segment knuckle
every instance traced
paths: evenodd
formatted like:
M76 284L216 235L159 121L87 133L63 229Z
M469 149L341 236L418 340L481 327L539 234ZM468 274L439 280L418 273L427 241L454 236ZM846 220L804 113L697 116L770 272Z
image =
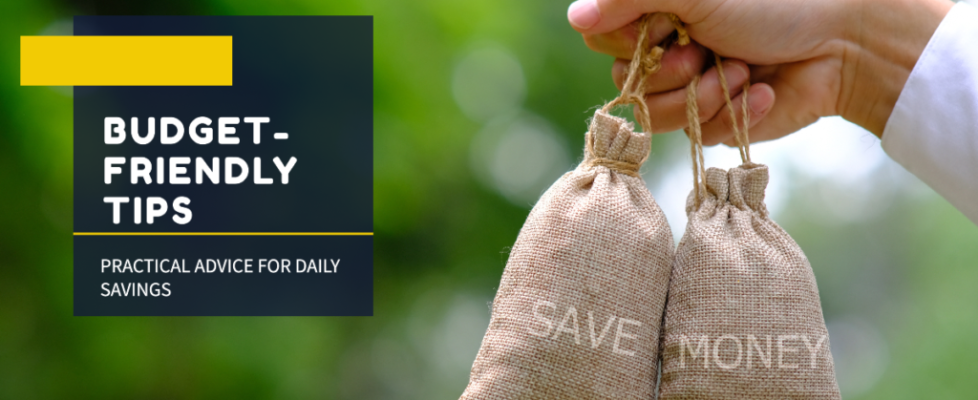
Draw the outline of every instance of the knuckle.
M726 104L721 111L725 111L720 116L720 121L725 131L733 132L734 128L733 122L730 114L728 110Z
M703 145L706 146L712 146L716 145L720 143L719 135L713 134L708 135L704 134L703 137Z
M652 102L646 98L646 105L649 110L649 122L650 126L647 128L651 131L648 133L658 133L665 132L668 127L665 120L667 114L663 114L661 110L657 110ZM640 119L638 110L637 108L633 110L636 120Z
M621 63L615 62L612 67L612 71L611 72L613 81L620 90L624 80L624 76L625 68Z
M582 35L586 46L591 50L597 52L602 52L602 48L600 44L600 40L594 35L586 34Z
M715 94L717 95L712 95L706 98L702 98L699 102L699 116L701 120L705 122L712 118L722 118L723 117L722 113L726 110L722 100L722 94Z
M685 84L686 83L691 82L698 73L698 68L697 63L693 60L683 57L685 58L681 58L676 69L675 73L680 82Z

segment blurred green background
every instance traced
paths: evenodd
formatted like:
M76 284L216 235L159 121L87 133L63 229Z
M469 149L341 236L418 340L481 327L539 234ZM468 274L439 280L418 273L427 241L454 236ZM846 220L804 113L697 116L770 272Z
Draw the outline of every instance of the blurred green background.
M567 1L459 0L377 1L208 1L129 2L121 0L0 0L0 399L139 398L451 399L460 396L489 318L489 305L514 239L537 195L579 160L586 120L596 107L617 94L610 78L611 58L590 52L565 20ZM19 35L70 34L72 15L163 14L242 15L367 14L375 16L375 317L355 318L77 318L72 316L72 100L70 88L19 87ZM878 139L837 119L828 119L780 142L755 146L754 159L773 168L768 200L774 216L808 254L818 279L840 382L846 399L978 398L978 227L882 154ZM678 235L686 222L680 206L692 185L686 138L676 133L657 136L643 174ZM728 149L710 149L707 164L725 167L735 166Z

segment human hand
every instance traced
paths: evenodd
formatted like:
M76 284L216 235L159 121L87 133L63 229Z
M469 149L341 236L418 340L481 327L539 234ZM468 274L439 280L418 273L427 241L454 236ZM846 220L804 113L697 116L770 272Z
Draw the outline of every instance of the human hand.
M739 121L744 81L753 81L748 93L752 142L777 138L798 130L823 116L840 115L880 136L906 80L929 39L953 3L946 0L580 0L569 7L568 16L572 26L582 33L589 48L617 57L612 70L615 83L621 88L628 60L635 46L637 30L632 22L645 13L668 12L677 14L685 23L693 44L686 46L670 46L662 61L662 69L647 81L646 94L655 134L685 127L685 88L696 74L704 73L697 90L704 144L733 143L732 123L729 112L723 112L724 102L716 71L706 46L726 58L724 69ZM662 41L673 29L665 15L658 15L653 20L649 38L654 44Z

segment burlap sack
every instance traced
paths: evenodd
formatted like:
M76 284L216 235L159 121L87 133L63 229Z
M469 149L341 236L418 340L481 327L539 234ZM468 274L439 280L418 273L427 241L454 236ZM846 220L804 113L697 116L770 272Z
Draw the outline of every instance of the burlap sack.
M632 124L599 110L591 123L585 160L574 170L564 175L546 192L531 211L512 250L493 304L491 322L471 371L471 377L462 399L649 399L653 398L657 371L659 330L674 251L672 234L664 216L636 172L649 153L650 135L633 131Z
M725 171L713 167L706 171L706 189L700 206L696 208L692 192L687 207L689 220L686 232L678 247L669 292L664 327L661 399L839 399L827 332L824 322L814 275L805 254L788 234L769 218L763 202L769 172L765 165L751 164Z
M660 69L664 49L647 43L651 16L642 16L637 42L622 93L595 113L585 138L585 158L577 168L561 177L541 198L530 213L514 245L494 301L490 324L471 371L470 381L461 399L651 399L654 395L657 373L658 349L662 314L674 251L672 235L665 218L637 172L650 153L650 134L635 132L632 124L608 113L611 108L634 103L637 118L647 132L651 124L644 98L646 77ZM679 43L688 43L688 35L675 17Z
M688 226L678 248L672 274L663 328L663 353L660 400L685 399L839 399L829 342L813 271L804 253L785 231L769 218L763 201L768 180L768 167L750 162L747 128L749 122L745 108L742 129L733 129L745 164L729 171L713 168L702 172L702 146L695 104L695 79L688 89L690 132L693 149L695 187L687 201ZM736 122L728 93L725 93L732 119ZM720 68L721 86L727 87ZM748 87L744 86L744 104Z

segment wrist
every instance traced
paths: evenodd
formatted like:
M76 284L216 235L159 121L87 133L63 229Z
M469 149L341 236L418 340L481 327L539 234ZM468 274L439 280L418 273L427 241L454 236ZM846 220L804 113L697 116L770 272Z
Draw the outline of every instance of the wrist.
M881 137L887 121L911 72L930 39L953 4L948 0L856 0L845 2L845 29L838 55L841 59L841 84L837 107L837 114Z

